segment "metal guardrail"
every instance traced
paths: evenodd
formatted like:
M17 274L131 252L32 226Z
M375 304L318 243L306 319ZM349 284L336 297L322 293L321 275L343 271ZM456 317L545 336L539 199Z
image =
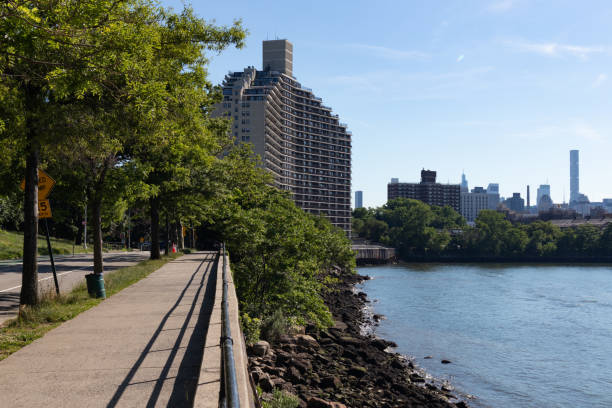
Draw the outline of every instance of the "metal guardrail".
M221 342L223 350L223 361L224 389L225 393L223 406L227 408L240 408L240 401L238 393L238 389L233 347L233 342L231 332L229 315L228 292L228 284L227 267L225 243L222 244L223 280L222 307L222 335Z

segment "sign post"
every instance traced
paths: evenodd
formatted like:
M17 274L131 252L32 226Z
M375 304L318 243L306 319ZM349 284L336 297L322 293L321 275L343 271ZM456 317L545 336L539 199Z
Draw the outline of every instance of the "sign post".
M50 259L56 292L59 296L59 287L50 239L48 223L47 219L52 217L51 209L49 201L47 198L56 182L56 181L43 171L38 168L38 176L39 180L38 187L38 207L39 219L45 219L46 240ZM25 191L25 178L20 185L21 189Z
M60 294L59 287L56 270L55 266L54 261L51 244L50 242L49 229L48 225L47 218L45 218L45 222L46 236L47 243L50 260L52 269L56 293L58 295Z

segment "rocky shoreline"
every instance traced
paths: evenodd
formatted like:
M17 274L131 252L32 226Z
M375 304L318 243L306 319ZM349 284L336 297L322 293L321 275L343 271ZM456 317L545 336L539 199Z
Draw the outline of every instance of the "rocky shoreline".
M367 300L366 294L362 292L356 293L354 285L368 278L363 276L335 271L338 282L326 296L326 302L335 319L335 326L325 331L320 331L313 327L306 327L303 333L282 337L271 345L261 342L249 348L249 368L254 382L264 393L263 398L267 399L276 388L299 397L299 406L304 408L383 407L402 407L465 408L468 404L457 399L450 387L433 383L425 379L424 373L400 355L388 350L396 344L370 335L362 329L375 324L378 316L368 316L364 311Z

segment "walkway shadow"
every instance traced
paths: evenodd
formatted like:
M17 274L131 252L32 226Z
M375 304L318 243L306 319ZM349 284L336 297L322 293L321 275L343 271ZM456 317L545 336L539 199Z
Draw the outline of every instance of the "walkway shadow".
M166 314L134 365L130 370L107 405L107 408L113 408L117 406L122 396L130 385L137 385L132 381L148 354L154 352L152 348L161 333L166 330L164 328L169 318L179 306L185 295L203 266L206 265L206 269L202 275L198 287L182 325L178 331L176 340L158 378L150 382L156 382L145 407L155 407L157 403L164 384L167 380L176 380L167 406L176 407L192 407L203 354L203 347L213 306L216 287L216 254L210 252L200 264L187 283L175 303ZM168 375L186 332L189 328L190 321L195 312L198 316L196 324L175 378ZM204 298L200 310L196 310L198 300L204 288ZM203 287L208 275L207 288Z
M199 312L199 317L178 370L177 378L174 385L168 404L169 407L192 407L194 402L203 356L204 347L215 299L217 275L218 260L212 263L212 269L209 273L208 283L206 287L202 304Z

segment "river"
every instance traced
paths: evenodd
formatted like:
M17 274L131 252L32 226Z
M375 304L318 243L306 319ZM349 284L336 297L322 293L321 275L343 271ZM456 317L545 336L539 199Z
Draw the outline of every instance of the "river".
M449 381L460 394L476 396L468 403L474 407L612 407L612 266L576 266L492 264L405 264L358 268L358 273L373 277L359 286L368 296L374 313L385 315L376 331L376 335L398 343L397 352L413 358L415 363L437 379ZM450 360L452 364L441 364L442 359Z

